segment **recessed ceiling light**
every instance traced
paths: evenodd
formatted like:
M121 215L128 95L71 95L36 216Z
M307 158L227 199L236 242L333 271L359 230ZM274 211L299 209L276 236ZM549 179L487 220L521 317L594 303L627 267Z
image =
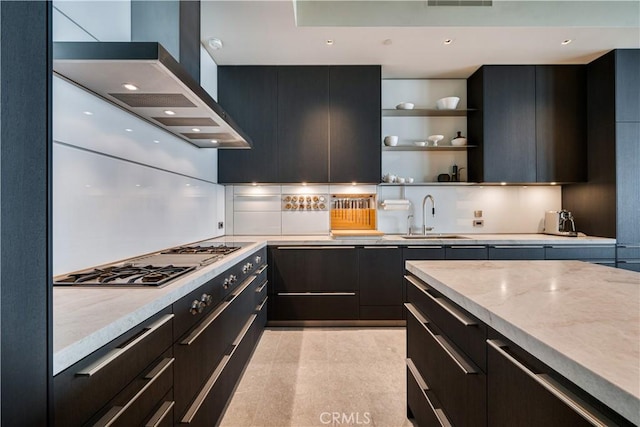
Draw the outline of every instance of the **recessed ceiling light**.
M168 110L166 110L163 112L167 115L175 115L176 113L174 111Z
M123 83L122 86L128 90L133 91L139 90L138 89L138 87L133 84L129 83Z
M550 185L555 185L558 183L554 182L551 182Z
M444 45L449 45L453 43L453 39L445 39L443 42Z
M219 141L215 139L213 139L209 141L211 142L211 143L215 145L217 145Z
M223 41L217 38L211 38L208 40L208 44L211 49L216 50L221 49L223 46Z
M126 128L125 131L128 132L132 132L133 130L129 128Z
M83 114L90 116L94 114L90 111L85 111L84 110Z
M566 39L562 41L561 44L562 45L566 45L570 44L573 40L571 39Z
M134 185L137 187L138 187L142 186L139 184Z
M500 185L504 186L508 183L505 182L501 182Z
M90 188L92 186L89 184L85 184L86 189L87 188Z
M332 45L334 44L334 40L330 39L327 39L326 42L327 45Z
M252 182L253 187L254 186L257 186L259 184L256 182Z
M194 132L199 132L202 131L198 128L192 128L191 130Z
M355 181L351 183L352 186L356 186L357 185L357 181L356 183Z
M152 141L157 144L161 141L158 140L154 140Z
M192 185L188 183L184 185L188 187Z

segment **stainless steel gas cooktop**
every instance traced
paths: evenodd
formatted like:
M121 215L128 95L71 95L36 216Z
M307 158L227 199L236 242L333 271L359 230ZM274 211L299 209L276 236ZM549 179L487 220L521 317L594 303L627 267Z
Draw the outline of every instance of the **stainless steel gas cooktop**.
M211 242L194 245L180 246L156 253L101 267L88 269L56 277L53 284L57 286L124 287L158 287L163 286L184 275L194 271L203 266L211 264L222 259L227 255L251 243L239 242L229 243Z

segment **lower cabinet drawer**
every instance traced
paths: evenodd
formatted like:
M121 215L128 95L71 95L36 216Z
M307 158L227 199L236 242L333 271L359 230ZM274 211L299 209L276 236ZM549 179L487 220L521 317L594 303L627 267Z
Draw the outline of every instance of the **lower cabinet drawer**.
M594 246L584 245L575 245L577 246L564 245L552 246L545 247L545 259L550 260L590 260L606 262L608 260L615 260L616 254L616 247L612 245L598 245Z
M408 356L413 362L419 373L429 385L430 389L436 397L445 413L453 425L466 426L486 426L486 374L475 365L436 328L410 302L407 306L407 346Z
M545 260L545 250L544 246L517 246L505 245L503 246L498 245L494 246L490 246L488 250L489 258L491 260Z
M173 426L174 414L174 407L175 403L173 397L173 390L171 390L162 400L150 417L145 421L144 426L147 427L169 427Z
M175 360L171 355L171 350L168 350L159 361L153 364L151 368L129 385L110 402L106 406L89 424L97 427L110 426L119 426L126 427L138 425L143 425L172 387L173 381L173 365Z
M410 357L407 361L407 401L409 416L414 418L419 427L444 426L451 426L451 424L442 410L439 406L439 404L430 391L429 387L422 378Z
M480 245L458 245L454 246L445 246L445 259L450 260L484 260L488 259L488 250L486 246Z
M488 381L487 385L488 426L557 427L570 426L574 427L599 425L606 426L612 425L619 426L633 425L615 414L610 413L604 414L586 401L587 395L578 397L566 385L562 385L538 367L529 366L530 356L527 362L523 361L524 356L519 355L518 351L499 339L487 341L488 346Z
M225 410L235 388L237 382L252 352L255 342L256 330L260 328L257 314L253 314L241 329L233 344L199 391L194 400L189 406L184 414L176 419L176 425L185 425L208 427L217 425Z
M640 259L636 259L638 260L618 260L616 266L619 268L637 272L640 272Z
M72 426L85 424L90 419L100 418L99 412L124 389L134 382L140 380L142 374L157 362L159 356L171 348L173 323L173 315L168 308L149 319L96 352L68 368L54 377L54 422L56 426Z
M255 301L256 306L260 305L267 295L268 287L268 283L266 279L261 282L259 282L259 284L256 289L254 293L254 303Z
M255 278L251 278L242 284L204 319L186 334L178 339L174 345L174 353L176 360L176 374L174 384L174 390L176 398L175 411L177 416L181 416L211 373L230 350L232 343L246 320L255 310Z
M458 347L481 369L486 371L486 356L485 341L487 337L487 329L485 324L471 315L431 288L413 275L405 276L407 292L407 298L415 308L424 314Z
M270 320L357 320L359 316L359 300L356 292L350 292L345 292L317 293L295 292L279 293L274 295L273 312L270 312Z

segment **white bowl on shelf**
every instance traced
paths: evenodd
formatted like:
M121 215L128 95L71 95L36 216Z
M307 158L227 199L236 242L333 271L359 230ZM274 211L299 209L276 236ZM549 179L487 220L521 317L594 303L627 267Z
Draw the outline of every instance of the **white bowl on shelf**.
M444 139L444 135L432 135L428 137L428 141L429 141L433 143L433 146L437 146L438 142Z
M397 105L396 104L396 109L405 110L409 110L414 109L414 104L409 102L403 102Z
M457 97L446 97L438 100L437 99L436 105L437 109L442 110L455 110L461 98Z
M467 139L463 137L458 137L460 138L455 138L451 140L451 145L454 146L466 146L467 144Z
M396 146L398 142L398 136L385 136L384 141L385 146Z
M423 147L427 145L427 141L415 141L414 144L419 147Z

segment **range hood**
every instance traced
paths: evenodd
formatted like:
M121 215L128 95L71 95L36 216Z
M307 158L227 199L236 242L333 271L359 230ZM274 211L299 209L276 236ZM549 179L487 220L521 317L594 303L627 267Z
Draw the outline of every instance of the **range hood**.
M158 42L54 42L53 47L53 67L54 73L108 101L200 148L227 148L242 149L251 148L252 142L233 120L166 50ZM127 89L125 84L134 86Z

